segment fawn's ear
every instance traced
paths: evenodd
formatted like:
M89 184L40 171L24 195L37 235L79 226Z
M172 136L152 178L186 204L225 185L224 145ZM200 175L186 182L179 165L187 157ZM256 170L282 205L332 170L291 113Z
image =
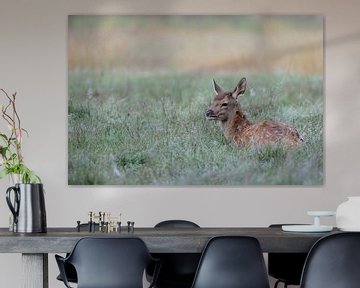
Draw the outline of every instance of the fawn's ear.
M232 95L233 95L234 98L237 99L237 97L244 94L246 90L246 78L242 78L239 82L234 90Z
M214 79L213 80L213 86L214 92L217 94L221 94L219 93L223 92L223 89L216 83Z

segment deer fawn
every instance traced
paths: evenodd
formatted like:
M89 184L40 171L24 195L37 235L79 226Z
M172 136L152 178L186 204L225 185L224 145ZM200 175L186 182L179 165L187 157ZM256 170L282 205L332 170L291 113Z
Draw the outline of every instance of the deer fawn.
M213 87L216 94L213 100L212 100L210 108L206 110L206 116L208 120L214 120L219 121L224 135L228 139L235 142L238 147L251 146L251 145L258 146L273 143L280 143L286 146L295 146L304 141L295 128L283 123L271 120L267 120L256 123L251 123L243 112L239 100L238 102L238 97L244 94L246 89L246 79L243 77L233 91L225 91L213 80Z

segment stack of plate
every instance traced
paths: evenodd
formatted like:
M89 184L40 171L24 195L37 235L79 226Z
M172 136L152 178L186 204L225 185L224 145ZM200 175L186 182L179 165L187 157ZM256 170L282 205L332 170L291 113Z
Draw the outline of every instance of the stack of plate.
M333 211L308 211L307 214L314 217L314 224L310 225L284 225L282 226L282 230L288 232L329 232L333 230L333 226L320 225L320 217L327 216L334 216L337 214Z

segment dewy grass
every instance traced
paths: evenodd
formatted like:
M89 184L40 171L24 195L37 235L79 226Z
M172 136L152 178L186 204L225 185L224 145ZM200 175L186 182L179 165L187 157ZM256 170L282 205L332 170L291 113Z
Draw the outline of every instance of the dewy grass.
M74 185L257 185L319 185L323 183L323 103L322 76L285 75L215 75L216 79L226 88L230 88L243 76L248 76L248 90L241 99L243 109L251 121L258 121L268 119L276 119L292 125L301 133L305 140L304 144L295 149L289 149L279 146L269 146L262 149L254 148L238 149L224 138L217 124L205 119L204 112L213 96L211 81L214 75L203 74L149 73L98 72L77 70L69 72L68 139L68 159L69 184Z

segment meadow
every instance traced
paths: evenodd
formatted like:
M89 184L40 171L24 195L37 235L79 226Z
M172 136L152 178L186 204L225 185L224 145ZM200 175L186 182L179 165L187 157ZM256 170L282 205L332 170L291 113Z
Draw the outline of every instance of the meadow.
M70 69L68 77L69 96L68 109L68 184L73 185L322 185L324 176L323 155L323 76L297 73L248 73L240 75L236 73L221 73L191 72L184 73L153 71L149 72L116 70ZM211 82L214 77L224 89L233 89L240 78L246 76L248 83L247 93L240 99L243 110L252 122L268 119L274 119L290 124L298 130L306 142L296 149L287 149L281 146L268 146L261 149L252 147L240 149L226 140L217 124L206 119L204 113L214 95Z

